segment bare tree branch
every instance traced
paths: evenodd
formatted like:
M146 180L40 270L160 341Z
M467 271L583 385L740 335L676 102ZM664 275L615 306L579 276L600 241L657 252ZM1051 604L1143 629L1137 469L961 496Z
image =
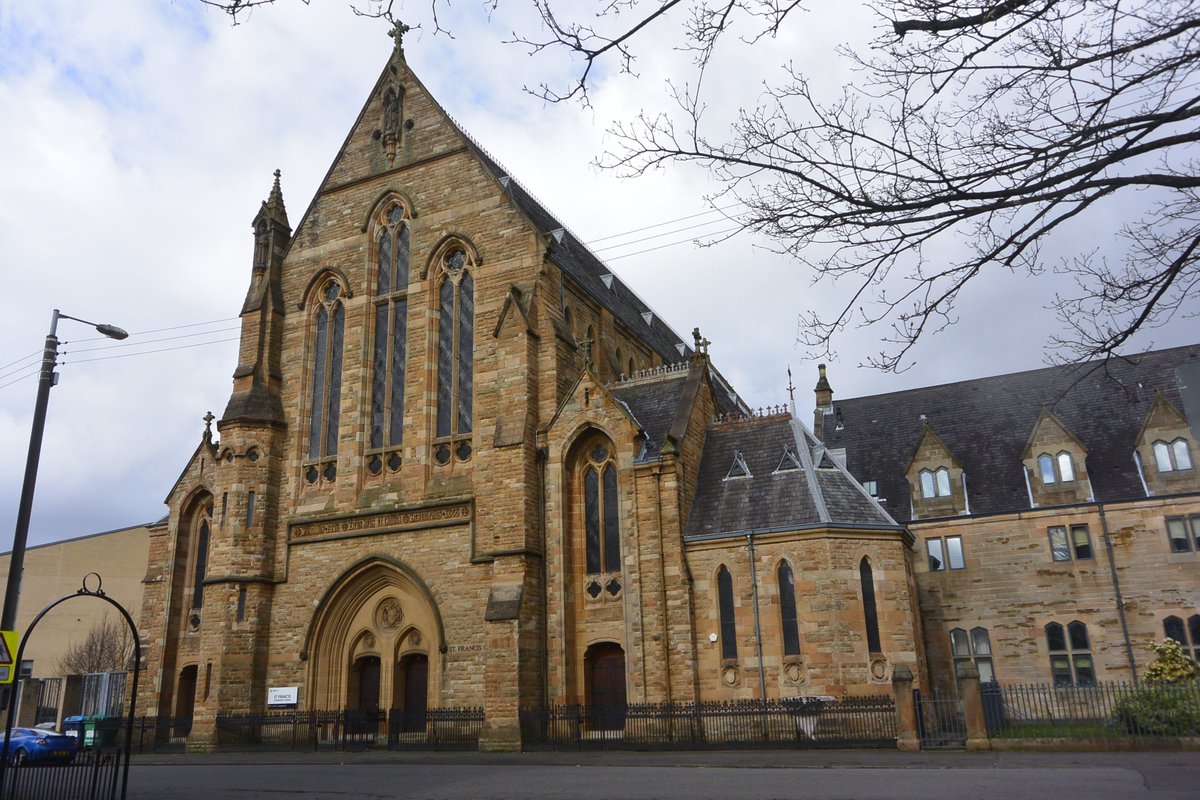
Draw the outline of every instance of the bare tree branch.
M132 632L120 619L115 621L107 616L92 627L82 641L72 642L57 664L58 675L80 675L101 672L125 671L131 668L135 650Z
M1012 0L987 4L957 0L877 0L872 4L894 33L935 32L936 36L882 37L864 57L850 52L860 80L833 103L818 101L804 76L788 68L785 82L769 87L758 106L739 112L731 134L718 140L706 136L699 91L676 95L676 113L640 117L611 129L615 144L601 164L631 176L671 163L701 163L746 209L737 219L823 278L855 280L848 302L825 318L803 314L801 340L823 354L846 325L887 325L886 350L871 363L882 369L900 369L915 342L955 322L954 302L974 278L998 267L1039 275L1049 270L1074 276L1080 293L1048 303L1062 318L1056 356L1075 360L1113 354L1137 331L1151 329L1177 313L1196 314L1200 264L1195 236L1200 234L1200 149L1200 0ZM1047 264L1045 244L1061 251L1083 235L1092 249L1103 232L1080 227L1097 215L1125 220L1104 245L1105 259L1089 255Z

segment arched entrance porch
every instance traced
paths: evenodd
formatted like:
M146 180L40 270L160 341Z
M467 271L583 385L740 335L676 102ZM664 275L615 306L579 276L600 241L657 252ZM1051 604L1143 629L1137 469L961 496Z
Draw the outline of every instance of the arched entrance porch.
M402 709L413 712L413 724L424 728L425 709L439 697L443 641L440 617L429 592L411 570L398 563L378 558L360 563L342 575L325 594L309 631L310 706L315 709L347 709L368 712Z

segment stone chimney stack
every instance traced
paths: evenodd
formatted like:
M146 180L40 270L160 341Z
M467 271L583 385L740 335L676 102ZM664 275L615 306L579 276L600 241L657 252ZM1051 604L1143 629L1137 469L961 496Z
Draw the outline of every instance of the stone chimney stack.
M833 392L826 375L826 364L818 364L819 378L814 388L815 398L815 404L813 430L818 439L823 439L823 417L833 412L832 402Z

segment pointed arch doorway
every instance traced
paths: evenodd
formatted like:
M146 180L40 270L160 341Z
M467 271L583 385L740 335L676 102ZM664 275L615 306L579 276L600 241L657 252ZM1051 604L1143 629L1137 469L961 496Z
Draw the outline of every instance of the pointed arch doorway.
M346 708L353 710L375 712L380 708L380 690L381 660L379 656L367 655L356 659L351 669L349 693Z
M411 653L401 658L397 666L396 686L394 694L398 701L398 706L401 712L401 731L407 733L416 733L425 731L428 703L428 656L422 653Z
M621 646L613 642L603 642L591 645L585 655L588 700L593 728L597 730L620 730L624 728L627 705L625 655Z
M411 570L399 563L374 557L355 566L334 581L321 600L308 636L313 709L346 709L371 715L394 709L413 709L422 728L431 696L435 703L439 692L443 635L440 617L426 587Z

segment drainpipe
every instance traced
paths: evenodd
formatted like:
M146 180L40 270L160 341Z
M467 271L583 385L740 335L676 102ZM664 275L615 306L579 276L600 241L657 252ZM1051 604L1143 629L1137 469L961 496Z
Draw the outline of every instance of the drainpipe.
M749 552L752 582L753 604L757 655L759 668L760 698L765 707L767 702L761 630L755 553L752 534L746 534Z
M1103 503L1098 503L1100 518L1111 578L1116 598L1116 607L1121 625L1127 658L1134 683L1138 681L1137 669L1124 606L1124 602L1120 587L1115 563L1114 550L1112 545L1104 507Z
M541 591L543 596L541 604L541 659L542 663L541 704L544 708L549 706L549 698L548 607L548 556L546 530L546 476L548 453L545 449L537 448L535 457L538 465L538 507L541 559Z

